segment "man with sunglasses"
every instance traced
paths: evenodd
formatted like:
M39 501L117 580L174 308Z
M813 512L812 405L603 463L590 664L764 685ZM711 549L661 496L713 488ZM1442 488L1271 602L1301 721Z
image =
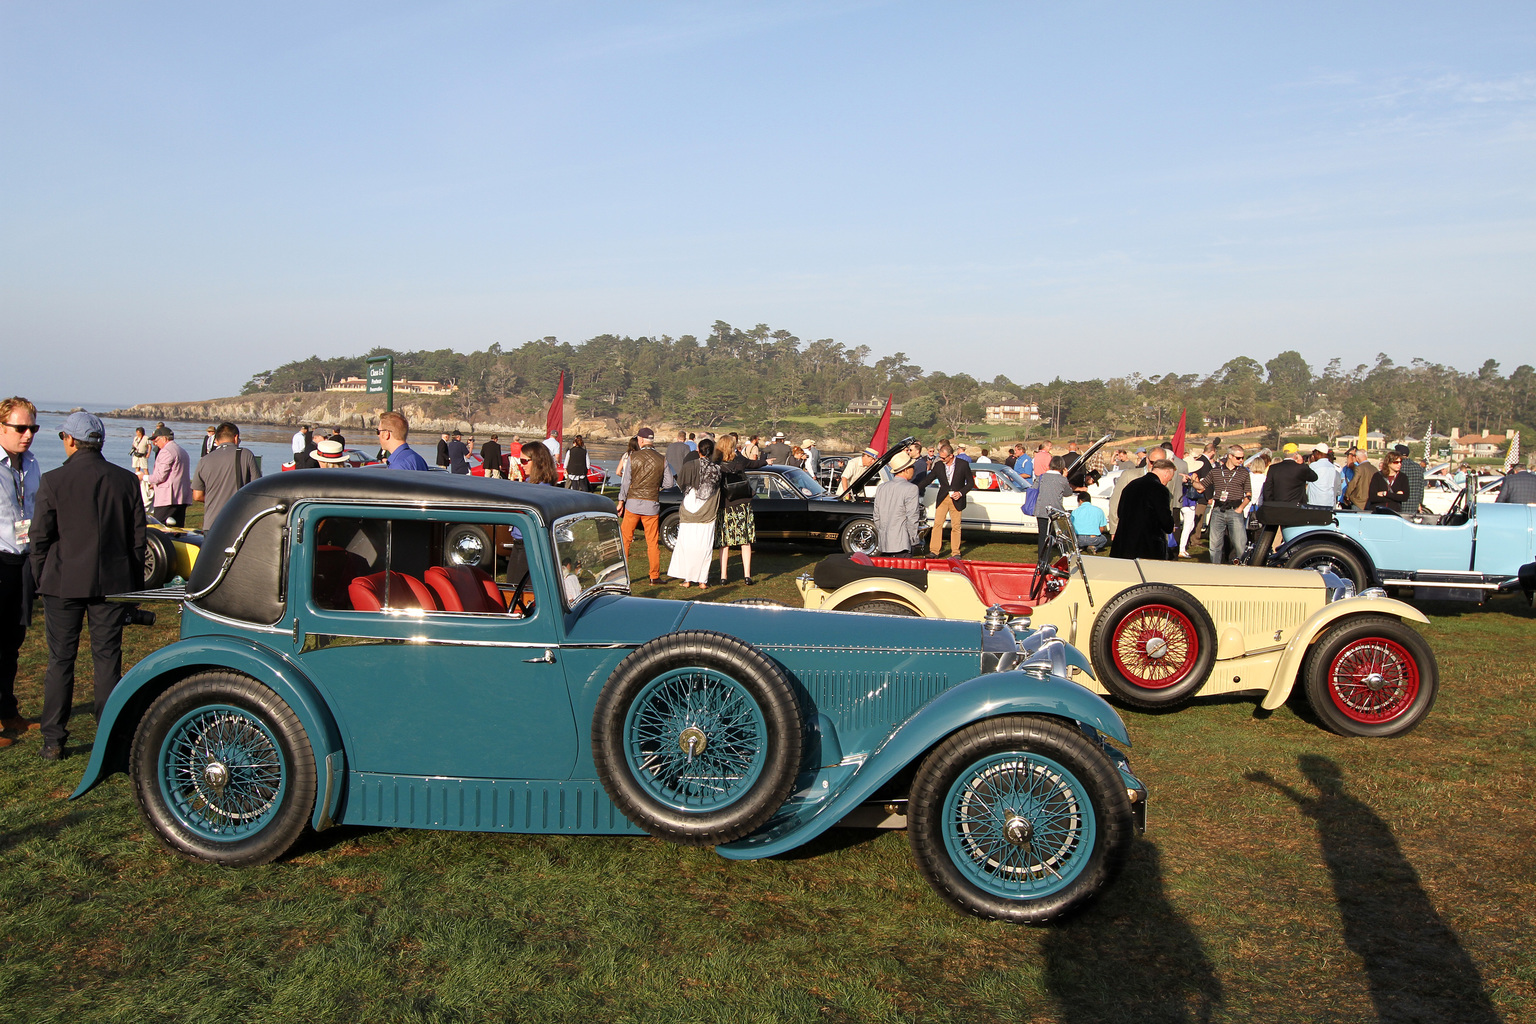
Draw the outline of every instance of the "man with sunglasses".
M28 537L41 475L37 458L29 449L38 429L34 404L20 396L0 400L0 461L5 465L0 487L0 724L6 732L24 733L38 724L22 718L13 692L20 648L30 621L34 582L28 564ZM14 739L0 734L0 747L10 746Z

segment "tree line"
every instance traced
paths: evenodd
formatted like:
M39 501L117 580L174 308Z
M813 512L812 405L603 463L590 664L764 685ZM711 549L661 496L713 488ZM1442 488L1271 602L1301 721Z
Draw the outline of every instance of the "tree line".
M734 424L779 425L842 413L850 401L891 396L905 408L892 429L959 436L984 421L986 405L1037 404L1042 420L1018 427L1020 438L1169 435L1184 409L1191 434L1264 425L1282 432L1299 416L1315 416L1317 435L1350 432L1363 417L1392 437L1419 437L1432 422L1437 432L1502 430L1536 422L1536 369L1523 363L1505 377L1491 358L1473 373L1417 358L1402 366L1383 353L1373 363L1346 368L1335 358L1318 372L1296 351L1284 351L1263 363L1242 355L1209 372L1016 383L1007 376L923 371L901 351L872 361L869 346L846 347L830 338L810 341L762 324L745 330L717 320L708 335L637 337L603 334L573 345L548 336L505 351L499 344L466 355L449 349L406 351L378 348L360 356L295 361L255 375L245 384L242 394L321 391L348 376L365 376L368 356L393 355L396 379L431 379L459 387L450 403L467 420L493 409L533 414L550 399L562 370L581 415L629 421L660 416L705 428Z

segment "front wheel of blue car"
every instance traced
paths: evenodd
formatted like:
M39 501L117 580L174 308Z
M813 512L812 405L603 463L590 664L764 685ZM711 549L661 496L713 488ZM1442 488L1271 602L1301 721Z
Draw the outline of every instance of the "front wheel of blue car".
M604 790L627 818L657 837L685 845L716 845L740 839L761 827L788 798L800 766L804 730L799 702L788 672L757 649L734 637L714 632L692 631L664 635L641 646L616 667L595 706L592 730L593 755Z
M908 804L909 839L919 867L940 896L963 912L1013 923L1039 924L1067 913L1094 897L1117 874L1131 843L1134 825L1126 786L1111 760L1079 730L1055 719L1018 715L982 720L951 735L926 758L913 781Z
M141 813L165 845L184 856L226 866L244 866L269 862L286 852L307 826L316 794L316 766L308 738L298 718L279 696L253 679L232 673L206 672L177 682L151 704L135 731L130 757L130 771Z

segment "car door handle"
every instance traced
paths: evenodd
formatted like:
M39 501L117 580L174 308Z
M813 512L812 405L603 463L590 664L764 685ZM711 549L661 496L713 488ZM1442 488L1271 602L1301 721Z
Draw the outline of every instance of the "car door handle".
M536 658L523 659L524 663L545 664L553 664L556 660L553 649L546 648L542 655Z

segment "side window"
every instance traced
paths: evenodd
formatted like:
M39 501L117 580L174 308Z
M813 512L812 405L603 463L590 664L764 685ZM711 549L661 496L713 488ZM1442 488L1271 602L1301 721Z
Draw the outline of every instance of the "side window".
M522 528L508 523L460 523L410 519L325 517L316 524L312 593L315 604L325 609L382 613L419 614L430 612L523 616L533 613L533 595Z
M763 498L772 498L777 496L771 475L767 474L749 474L752 486L754 497Z

